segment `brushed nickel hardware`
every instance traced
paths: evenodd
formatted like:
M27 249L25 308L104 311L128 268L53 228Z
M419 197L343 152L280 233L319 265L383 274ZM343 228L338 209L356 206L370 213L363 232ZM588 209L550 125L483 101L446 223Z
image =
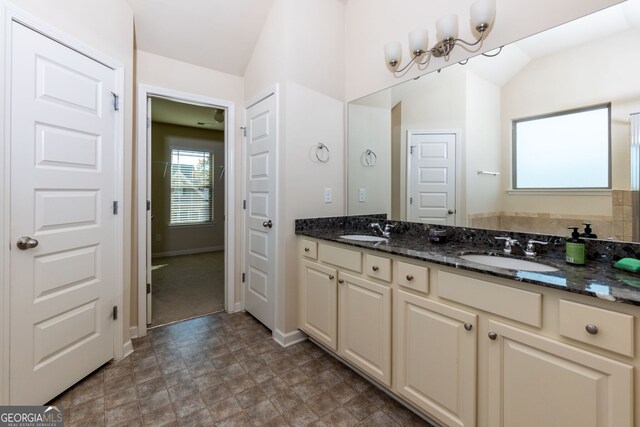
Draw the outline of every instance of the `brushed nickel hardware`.
M537 255L537 253L535 250L535 245L546 245L549 243L547 242L539 241L531 239L527 243L527 244L526 248L524 252L526 256L532 256L532 257Z
M264 221L263 223L263 227L268 228L272 228L273 224L271 220L267 220L269 221Z
M446 212L450 215L451 215L455 213L456 211L452 209L450 209Z
M310 248L306 247L305 246L304 251L308 253L310 250Z
M331 280L334 280L335 276L334 275L330 275L327 277Z
M373 267L372 265L372 270L374 271L378 271L379 269L379 267L375 265Z
M406 274L406 279L407 281L411 281L415 278L411 275L409 274L407 276Z
M22 250L32 249L33 248L37 247L39 243L38 240L32 238L27 236L22 236L17 242L17 247Z
M585 328L588 333L594 335L598 334L599 330L597 326L593 324L587 324Z
M494 340L496 340L497 336L497 333L493 332L489 332L488 335L489 339Z
M344 282L344 280L343 279L339 279L338 282L339 284L343 284Z
M465 330L470 331L471 331L473 326L469 323L465 323L464 326Z

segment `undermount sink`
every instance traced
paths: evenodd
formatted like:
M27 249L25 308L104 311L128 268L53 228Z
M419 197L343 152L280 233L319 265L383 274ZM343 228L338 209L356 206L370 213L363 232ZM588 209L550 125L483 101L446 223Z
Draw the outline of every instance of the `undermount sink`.
M472 254L468 255L462 255L458 257L468 261L489 266L497 267L514 270L519 270L539 272L551 272L558 271L558 269L541 263L519 259L497 256L485 255Z
M355 241L368 242L385 242L389 239L385 238L376 236L368 235L343 235L338 237L347 240Z

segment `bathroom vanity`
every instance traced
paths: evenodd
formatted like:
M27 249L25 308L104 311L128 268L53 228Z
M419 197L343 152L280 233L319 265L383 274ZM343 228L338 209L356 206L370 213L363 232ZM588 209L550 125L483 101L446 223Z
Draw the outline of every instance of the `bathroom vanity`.
M314 340L381 386L431 419L448 426L640 426L640 392L640 354L638 330L640 290L633 287L640 276L612 269L609 264L592 262L586 268L565 265L562 260L541 258L539 262L558 268L556 272L531 272L481 265L458 258L462 252L483 249L460 241L436 245L417 235L392 234L387 242L351 241L339 237L346 234L370 234L365 230L347 230L343 227L325 226L315 228L307 222L297 224L299 250L299 327Z

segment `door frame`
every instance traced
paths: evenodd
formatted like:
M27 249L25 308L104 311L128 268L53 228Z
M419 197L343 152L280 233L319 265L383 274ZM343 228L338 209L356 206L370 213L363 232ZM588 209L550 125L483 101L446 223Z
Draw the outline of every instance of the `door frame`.
M407 133L405 149L406 153L406 185L405 204L406 220L409 221L410 201L412 187L411 186L411 161L410 142L413 135L420 134L454 134L456 138L455 149L455 166L456 170L454 176L456 177L455 188L456 193L455 198L455 205L456 203L454 226L456 226L460 223L458 215L462 211L461 202L461 191L462 175L458 175L462 172L461 161L461 145L462 133L460 129L408 129Z
M18 22L51 39L112 69L115 73L116 89L119 95L122 107L115 119L115 159L114 198L118 201L120 206L124 206L124 126L126 109L125 94L125 70L123 64L92 47L45 22L4 1L0 0L0 34L4 35L4 43L0 43L0 67L4 72L4 77L0 82L0 119L4 130L0 147L0 161L3 171L0 175L0 198L2 205L0 213L0 364L0 404L9 404L10 314L10 249L8 251L10 234L10 127L11 112L10 105L11 71L12 22ZM126 211L122 209L119 215L115 215L114 234L114 268L116 281L114 285L114 302L119 308L122 315L115 320L113 341L114 359L120 359L131 346L130 340L124 341L124 284L126 280L124 273L124 215Z
M137 237L138 247L137 283L138 305L137 336L143 336L147 334L146 312L147 306L146 299L147 267L146 263L147 249L147 229L146 224L147 218L146 201L151 200L147 192L147 182L150 178L151 171L148 167L147 159L151 148L147 142L147 98L155 96L170 99L179 102L193 103L213 107L221 107L226 109L225 124L225 209L225 310L230 313L236 311L234 287L236 280L234 265L236 248L235 235L236 220L235 215L235 130L235 104L231 101L140 83L137 87L136 133L137 153L136 201L138 233Z
M245 130L247 126L247 110L256 104L274 95L275 105L275 146L274 150L275 160L275 177L276 181L274 221L277 225L275 234L276 248L284 248L284 236L283 231L285 227L279 226L282 222L279 208L280 178L280 109L279 84L274 84L255 94L244 104L242 122ZM281 263L280 251L276 250L273 257L274 269L274 318L272 336L275 338L284 334L278 330L278 319L279 309L278 299L285 294L284 289L279 289L280 278L284 276L284 267ZM241 271L246 274L247 268L246 246L247 226L247 211L243 208L241 240ZM247 158L247 150L242 149L242 199L247 200L247 182L246 178ZM245 290L246 282L241 282L241 297L238 309L243 311L245 307ZM247 137L243 136L242 140L244 148L247 142Z

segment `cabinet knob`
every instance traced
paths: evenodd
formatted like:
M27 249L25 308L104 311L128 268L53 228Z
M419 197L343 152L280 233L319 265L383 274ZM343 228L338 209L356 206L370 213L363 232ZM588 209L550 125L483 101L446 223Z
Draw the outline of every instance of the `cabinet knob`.
M406 279L407 281L411 281L415 278L411 275L409 274L407 276L406 274Z
M306 248L305 246L304 251L308 253L310 250L307 246Z
M343 279L339 279L338 282L339 284L343 284L344 282L344 280Z
M471 323L465 323L464 326L465 330L470 331L471 331L473 326L472 325Z
M489 332L488 335L489 339L494 340L496 340L497 336L498 336L497 333L493 332Z
M328 276L329 280L334 280L335 276L334 278L334 275L330 275Z
M596 325L592 324L587 324L585 328L586 330L589 334L596 335L599 331L598 327Z
M372 265L372 270L374 271L378 271L379 269L379 267L375 265L373 267Z

